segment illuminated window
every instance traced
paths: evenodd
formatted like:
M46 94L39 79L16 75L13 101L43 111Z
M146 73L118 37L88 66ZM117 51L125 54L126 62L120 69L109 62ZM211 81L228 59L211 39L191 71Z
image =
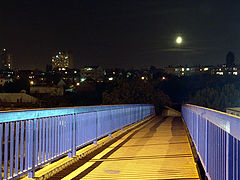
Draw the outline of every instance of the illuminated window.
M189 69L191 68L186 68L187 71L191 70Z
M208 71L210 69L208 68L204 68L204 71Z
M113 77L108 78L109 81L112 81L113 79Z
M233 75L238 75L238 72L233 72Z
M186 69L182 68L181 70L184 71Z
M223 72L216 72L216 74L221 75L223 75Z

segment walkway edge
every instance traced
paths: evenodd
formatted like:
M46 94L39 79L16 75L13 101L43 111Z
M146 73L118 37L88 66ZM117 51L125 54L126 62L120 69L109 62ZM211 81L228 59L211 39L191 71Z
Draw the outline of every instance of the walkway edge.
M119 130L112 134L112 137L105 137L99 140L98 139L97 145L91 144L77 151L75 156L72 158L65 157L51 164L49 164L41 169L37 171L36 171L34 180L35 179L42 180L47 179L59 172L65 168L71 165L79 160L83 158L94 151L100 148L104 145L112 141L120 136L125 133L132 130L138 126L142 125L143 124L153 118L156 115L152 115L138 123L134 123L132 126L128 126L124 127L124 130ZM25 180L29 180L28 176L22 179Z

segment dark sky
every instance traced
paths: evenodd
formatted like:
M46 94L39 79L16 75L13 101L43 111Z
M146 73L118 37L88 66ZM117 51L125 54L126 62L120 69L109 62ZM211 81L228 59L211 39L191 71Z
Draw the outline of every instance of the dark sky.
M14 65L21 68L38 68L45 69L45 65L51 61L51 56L55 54L58 50L71 50L73 54L75 67L79 68L88 65L101 65L104 67L142 68L152 65L159 67L170 65L220 64L225 62L225 57L228 51L234 51L237 63L239 63L240 53L240 0L233 1L229 0L224 1L176 0L125 0L127 1L115 0L108 1L102 0L59 0L41 1L23 0L19 1L7 0L0 0L0 48L8 48L13 52L14 58ZM184 42L179 48L175 43L175 39L177 35L182 35Z

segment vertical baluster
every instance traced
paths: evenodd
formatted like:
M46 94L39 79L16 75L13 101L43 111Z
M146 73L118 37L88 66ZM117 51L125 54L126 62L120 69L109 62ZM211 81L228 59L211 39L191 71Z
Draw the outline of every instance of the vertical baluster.
M16 124L16 134L15 149L15 174L18 174L18 167L19 153L19 123L21 122L17 121Z
M52 157L51 157L52 159L55 155L55 138L56 140L55 133L56 128L55 125L55 117L53 117L52 120Z
M34 128L35 134L34 138L35 137L34 141L35 145L34 151L35 155L34 160L35 158L34 166L38 164L38 157L42 155L39 153L40 149L40 147L38 150L39 143L37 142L39 142L38 138L39 140L38 134L39 134L41 130L39 128L39 121L42 119L35 119L34 122Z
M8 175L8 144L9 128L9 123L5 123L5 131L4 146L4 179L7 179Z
M34 143L36 140L36 131L35 127L36 123L36 119L33 119L29 120L29 143L28 150L29 148L28 156L29 154L28 161L28 167L31 171L28 172L28 178L34 178L35 174L35 154L37 150L35 150L36 145Z
M63 151L63 125L62 116L59 117L60 123L61 126L60 127L60 152L62 155Z
M54 117L54 124L55 132L54 130L55 133L54 138L55 136L54 140L55 138L55 143L54 152L54 156L55 156L59 155L57 153L57 148L58 150L57 146L58 136L57 131L58 127L57 122L57 117L58 116Z
M13 175L13 169L14 155L13 157L14 153L14 122L11 122L10 125L10 172L9 176L12 177Z
M95 124L96 127L95 132L95 140L93 142L96 146L97 142L97 138L98 130L98 115L96 110L95 115L96 113Z
M46 126L46 118L43 118L42 121L42 162L44 162L46 158L46 147L45 149L46 145L46 128L45 130Z
M48 146L47 150L48 154L46 160L49 160L51 157L51 117L49 117L47 118L47 122L48 130L47 128L48 134L48 138L47 136L48 141L47 148Z
M46 125L46 155L45 160L46 162L49 158L49 150L48 146L49 142L49 126L48 128L49 122L49 118L47 118L45 119Z
M63 151L61 152L65 152L65 141L66 135L65 137L66 127L65 116L66 115L62 116L62 127L63 125L62 130L62 134L63 132L62 137L62 147Z
M54 153L54 146L55 146L54 142L55 144L54 139L54 133L55 129L54 124L55 117L52 117L51 120L51 131L52 129L51 134L52 132L51 138L52 136L51 145L51 158L53 158L55 154Z
M28 137L28 132L29 122L27 119L26 121L25 136L25 170L29 169L28 168L27 166L28 160L28 140L29 142Z
M79 135L80 137L79 130L79 124L78 117L79 117L77 113L75 117L76 119L76 148L79 144L79 138L80 140Z
M3 125L4 124L0 123L0 179L2 179L2 152L3 138Z
M67 141L66 136L66 131L67 127L66 120L66 116L65 115L61 117L64 119L62 119L63 121L63 126L64 124L63 131L63 152L67 151L66 150L66 139Z
M68 116L67 114L68 120L68 131L69 141L68 146L68 150L71 150L72 146L72 131L71 126L72 122L71 124L72 119L69 114Z
M28 145L28 169L33 169L33 170L31 170L28 174L28 178L32 178L34 177L34 169L33 164L34 160L34 135L33 130L34 132L34 120L30 119L32 120L29 120L28 133L29 140Z
M60 155L60 127L61 127L59 123L60 121L59 122L59 117L58 115L56 120L58 121L56 121L57 125L57 154Z
M64 151L63 149L64 153L66 150L66 146L67 136L66 138L67 134L66 131L67 133L67 126L66 115L64 115L63 118L64 127L63 132L63 147Z
M24 164L23 160L24 154L24 130L25 126L23 125L25 125L25 121L21 121L21 130L20 128L21 132L20 147L20 172L23 172Z
M39 142L38 146L39 144L38 150L39 148L38 162L38 164L41 164L42 160L42 152L43 154L42 149L42 145L43 147L42 142L43 141L42 134L43 129L42 125L43 119L39 119Z
M73 120L72 127L72 138L73 136L72 150L73 153L72 156L76 156L76 114L73 114L72 116Z

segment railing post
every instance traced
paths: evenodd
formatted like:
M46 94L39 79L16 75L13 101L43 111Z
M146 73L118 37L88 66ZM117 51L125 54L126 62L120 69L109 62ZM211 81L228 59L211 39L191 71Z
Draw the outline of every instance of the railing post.
M35 175L35 152L36 154L35 149L36 151L34 144L34 143L36 140L35 134L36 132L35 127L36 119L32 119L34 120L29 120L28 123L29 123L28 128L29 126L28 134L29 132L28 138L29 142L28 143L28 168L31 168L31 170L28 174L28 178L33 179Z
M96 124L95 122L96 126L95 139L93 142L93 144L97 145L97 137L98 133L97 135L98 130L97 132L98 126L98 112L96 111L95 110L96 114L96 122L95 120Z
M72 154L73 152L72 156L76 156L76 115L74 112L73 117L73 122L72 127L73 131L72 132L73 137L72 140L73 138L72 145Z
M70 129L69 127L70 131L70 133L71 141L70 139L71 145L71 150L68 154L68 157L71 158L76 155L76 116L74 112L72 115L72 118L70 118Z
M111 129L109 134L107 135L110 137L112 137L112 129L113 131L112 122L112 109L110 109L110 129Z

